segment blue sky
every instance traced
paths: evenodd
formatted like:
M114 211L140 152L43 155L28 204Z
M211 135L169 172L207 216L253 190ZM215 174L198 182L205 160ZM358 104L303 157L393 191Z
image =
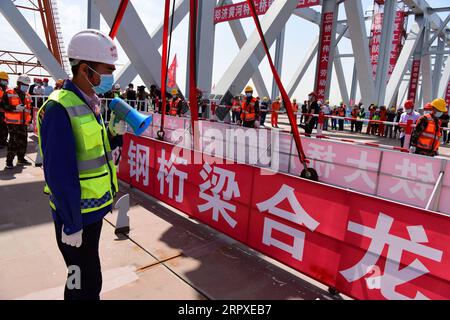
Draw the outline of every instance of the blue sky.
M281 77L283 82L286 87L302 59L307 49L319 31L319 26L292 15L286 26L284 56ZM221 23L216 26L213 75L213 84L217 83L229 65L238 53L238 47L227 23ZM74 34L86 27L87 0L57 0L64 39L66 45ZM174 31L172 43L172 58L176 52L178 59L178 67L177 79L181 88L185 88L188 27L188 18L187 15L178 28ZM150 34L159 24L163 17L163 10L164 0L131 0ZM15 32L1 15L0 22L4 31L0 37L1 49L23 51L29 51L21 40L14 37ZM303 100L309 91L313 90L315 64L314 60L294 94L296 98ZM271 92L272 76L267 59L263 59L259 67L270 93ZM43 33L39 15L27 11L23 11L31 26L36 29L43 39ZM353 58L343 58L342 62L346 79L348 91L350 90L353 62ZM336 104L340 102L340 96L336 78L333 69L333 75L330 96L331 103ZM340 53L352 53L350 39L343 38L339 44ZM248 37L253 32L254 26L251 18L241 20L245 31ZM429 4L436 7L449 6L450 0L428 0ZM119 64L118 69L129 60L119 44ZM371 11L373 2L369 0L363 0L363 8ZM338 19L345 19L344 5L340 4ZM101 22L101 30L110 31L102 17ZM134 82L137 86L143 82L138 78ZM366 28L369 33L370 21L368 21ZM274 57L274 45L270 51ZM27 2L24 0L17 0L16 3ZM314 10L320 10L321 6L316 6ZM5 70L4 66L0 66L0 70ZM440 15L445 18L446 12ZM238 3L241 0L233 0Z

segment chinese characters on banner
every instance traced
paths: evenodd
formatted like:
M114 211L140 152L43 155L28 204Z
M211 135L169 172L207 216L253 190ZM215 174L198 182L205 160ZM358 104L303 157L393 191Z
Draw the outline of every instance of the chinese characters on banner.
M242 164L190 163L195 152L155 140L137 137L127 133L124 138L123 154L119 171L121 179L227 235L345 294L357 299L450 299L450 249L447 244L450 240L450 217L341 189L279 173L269 175L259 168ZM407 185L394 176L391 185L391 192L403 192L420 198L430 180L440 171L439 165L416 162L400 163L392 157L393 166L382 167L382 172L395 171L396 176L410 178L411 182ZM352 154L354 168L371 167L375 159L368 154ZM359 181L371 185L370 179L357 170L347 176L350 182ZM331 154L335 151L312 146L312 150L321 156L325 152Z
M216 24L222 22L246 18L251 16L250 9L246 1L237 3L218 7L215 8L214 13L214 23ZM258 15L262 15L266 13L275 0L254 0L256 11ZM298 0L297 8L303 8L313 6L320 5L321 0Z
M378 12L373 15L373 20L371 32L371 38L370 49L371 61L373 78L375 81L377 67L380 51L380 43L382 30L383 18L383 13ZM394 29L392 41L392 48L390 53L388 75L388 79L389 79L394 69L402 47L401 41L402 37L404 20L404 12L399 10L396 13L394 24Z
M318 95L318 99L324 99L327 81L328 75L328 69L332 40L333 18L333 12L325 12L322 17L323 19L321 29L320 51L318 57L317 71L316 78L315 91Z
M412 63L410 79L409 85L408 96L408 100L412 100L414 102L416 98L417 89L418 85L418 81L420 72L420 59L414 59Z
M449 80L447 87L445 97L445 102L446 100L448 107L450 104L450 82Z

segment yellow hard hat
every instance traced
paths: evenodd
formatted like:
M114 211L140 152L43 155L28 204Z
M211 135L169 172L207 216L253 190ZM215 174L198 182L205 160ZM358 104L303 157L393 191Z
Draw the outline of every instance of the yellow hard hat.
M9 77L7 73L3 71L0 71L0 80L9 80Z
M244 91L245 91L245 93L249 92L253 92L253 88L251 86L247 86Z
M174 95L178 94L178 90L176 89L172 89L171 94Z
M445 112L446 110L446 104L445 100L441 98L437 98L431 102L431 105L440 112Z
M264 97L263 100L264 101L268 101L268 97Z

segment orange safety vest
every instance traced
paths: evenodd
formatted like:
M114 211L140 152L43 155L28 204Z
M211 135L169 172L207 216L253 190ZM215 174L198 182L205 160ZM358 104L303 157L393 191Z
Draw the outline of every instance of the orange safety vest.
M345 117L345 109L341 107L342 108L339 108L338 112L338 116L343 117Z
M298 112L298 105L299 104L295 103L293 105L292 103L293 111L294 113Z
M180 100L180 98L175 99L177 100L171 100L170 103L170 115L176 116L178 111L178 104Z
M244 121L254 121L256 117L255 108L256 98L252 98L251 102L247 105L247 101L244 101L242 104L242 108L241 119Z
M439 147L440 143L441 132L440 127L440 120L437 128L435 122L430 114L422 116L427 118L428 122L427 126L423 132L420 135L417 142L417 147L428 150L437 151ZM420 121L418 119L417 123Z
M14 89L8 89L6 92L8 99L8 105L15 110L5 110L5 122L8 124L23 125L27 125L31 123L32 101L30 96L27 92L25 95L25 101L22 103L21 99ZM22 104L27 108L22 111L16 111L15 108Z

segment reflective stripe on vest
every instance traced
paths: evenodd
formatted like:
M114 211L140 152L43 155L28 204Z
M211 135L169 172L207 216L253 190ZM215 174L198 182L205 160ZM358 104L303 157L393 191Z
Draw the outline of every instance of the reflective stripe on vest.
M48 101L55 101L62 105L65 109L70 118L72 130L75 140L76 153L81 193L80 205L82 214L98 210L112 204L114 196L118 189L117 179L115 167L113 161L106 130L102 118L100 125L90 107L84 104L82 100L72 92L67 90L57 90L50 95ZM38 112L38 121L39 145L42 155L41 127L43 119L45 115L46 102ZM51 194L51 189L46 185L44 192L50 193L50 206L56 211L55 200ZM45 167L45 155L43 161Z

